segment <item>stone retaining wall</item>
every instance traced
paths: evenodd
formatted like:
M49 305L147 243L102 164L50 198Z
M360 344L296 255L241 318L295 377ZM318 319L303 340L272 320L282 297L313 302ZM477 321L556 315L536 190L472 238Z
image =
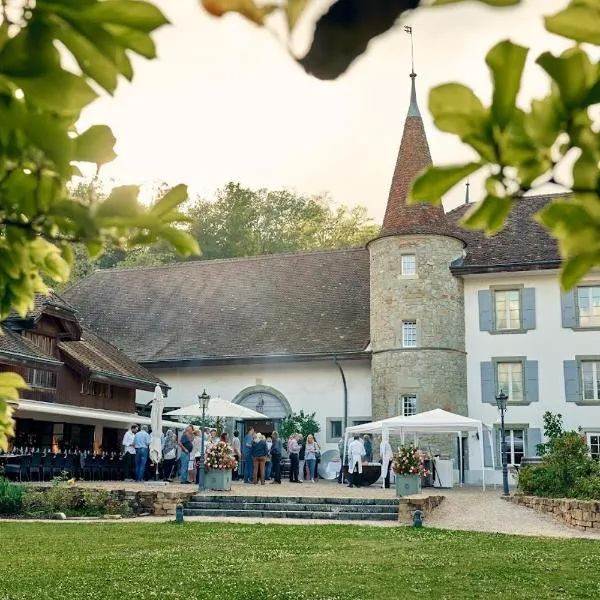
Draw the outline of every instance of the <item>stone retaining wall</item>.
M566 499L544 498L533 496L515 495L505 498L507 501L552 514L554 518L582 531L593 530L597 532L600 530L600 502L592 501L585 501L573 499Z
M403 497L399 499L399 504L398 521L404 523L412 524L414 511L419 510L423 513L425 518L438 506L439 506L445 497L440 495L430 495L432 496L416 497Z

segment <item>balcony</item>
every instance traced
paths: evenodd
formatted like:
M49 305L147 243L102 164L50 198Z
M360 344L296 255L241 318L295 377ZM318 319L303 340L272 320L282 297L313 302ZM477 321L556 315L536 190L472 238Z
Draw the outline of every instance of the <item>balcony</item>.
M28 390L23 390L21 393L21 398L36 401L53 403L57 401L57 390L54 388L49 388L33 387L33 386Z

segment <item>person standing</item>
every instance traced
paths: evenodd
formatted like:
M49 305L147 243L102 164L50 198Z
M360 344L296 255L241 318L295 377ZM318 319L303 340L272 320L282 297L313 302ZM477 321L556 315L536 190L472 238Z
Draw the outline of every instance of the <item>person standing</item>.
M231 446L238 465L232 472L232 479L237 481L239 478L239 468L241 464L241 443L239 437L239 431L235 430L233 434L233 438L231 442Z
M273 482L277 484L281 484L281 458L283 450L282 443L280 439L277 431L272 432L271 462L272 466L272 470Z
M293 434L290 438L288 442L288 453L290 460L290 473L289 477L291 483L300 483L298 478L299 470L299 459L300 445L298 441L299 434Z
M124 468L124 477L125 481L131 481L134 479L135 461L135 456L134 437L138 430L138 425L134 424L124 433L122 444L124 448L123 464Z
M253 463L252 448L255 436L253 427L250 427L244 439L243 458L243 465L244 483L252 483L253 473Z
M298 434L298 442L300 446L299 454L298 459L299 457L299 472L298 481L302 483L304 481L305 473L305 443L303 434Z
M363 437L363 443L365 451L365 457L366 461L370 463L373 462L373 448L371 439L369 434L365 434Z
M316 466L316 458L319 447L312 434L309 434L306 441L305 448L305 460L311 482L314 483L314 479Z
M253 477L252 481L256 486L259 478L261 485L265 485L265 468L268 451L266 441L263 435L258 433L253 443L251 453L252 451L253 465Z
M382 439L380 445L382 488L390 488L390 467L393 456L393 452L389 440L389 433L386 431L382 433Z
M365 451L363 443L360 439L360 435L354 435L353 441L348 445L349 461L349 467L348 471L350 480L349 487L359 487L359 479L355 475L355 470L358 469L358 474L362 475L362 459L365 454Z
M145 424L134 436L135 460L135 471L136 473L135 480L139 482L143 481L149 452L149 446L152 438L148 432L148 428Z
M179 456L180 464L179 473L180 483L185 484L190 483L188 479L188 467L191 453L193 449L193 440L194 434L192 425L188 425L185 429L179 441L180 457Z
M272 469L272 459L271 454L272 444L272 440L271 436L266 438L267 452L267 456L265 469L267 474L265 476L267 481L271 481Z
M174 466L176 461L177 447L177 438L173 429L168 429L165 436L162 450L163 458L163 477L164 481L169 481L172 475Z

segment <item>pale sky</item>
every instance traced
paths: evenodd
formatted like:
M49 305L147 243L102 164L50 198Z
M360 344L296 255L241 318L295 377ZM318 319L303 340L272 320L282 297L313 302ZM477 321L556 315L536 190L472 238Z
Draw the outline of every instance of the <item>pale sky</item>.
M321 82L303 73L273 36L234 14L218 20L204 13L197 0L157 0L174 25L162 29L156 36L159 58L153 61L135 60L136 74L132 84L123 81L115 97L103 97L86 110L81 126L104 122L112 127L118 141L118 158L103 169L103 176L132 184L157 180L188 184L193 192L209 197L229 180L253 187L286 188L307 194L328 192L337 203L366 206L377 223L382 219L409 101L410 41L400 25L371 43L366 54L354 63L346 74L333 82ZM483 56L495 41L507 38L532 48L520 103L546 94L546 79L532 60L543 50L561 51L569 42L544 32L541 14L551 14L565 5L565 0L527 0L517 9L494 10L476 2L417 11L403 22L413 27L419 102L435 164L449 164L473 158L468 149L452 136L436 131L427 112L427 93L431 87L451 80L467 83L488 103L491 87ZM444 203L448 209L464 201L463 187L450 194ZM473 180L471 200L481 198L480 181Z

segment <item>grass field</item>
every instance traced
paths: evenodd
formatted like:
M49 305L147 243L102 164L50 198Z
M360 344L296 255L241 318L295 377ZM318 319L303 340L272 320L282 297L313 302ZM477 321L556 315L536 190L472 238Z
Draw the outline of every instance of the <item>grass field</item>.
M86 524L18 523L0 522L0 600L148 600L155 599L266 600L355 600L419 598L426 599L522 599L600 598L600 543L596 541L522 537L431 529L361 527L340 525L311 526L175 523L98 523Z

